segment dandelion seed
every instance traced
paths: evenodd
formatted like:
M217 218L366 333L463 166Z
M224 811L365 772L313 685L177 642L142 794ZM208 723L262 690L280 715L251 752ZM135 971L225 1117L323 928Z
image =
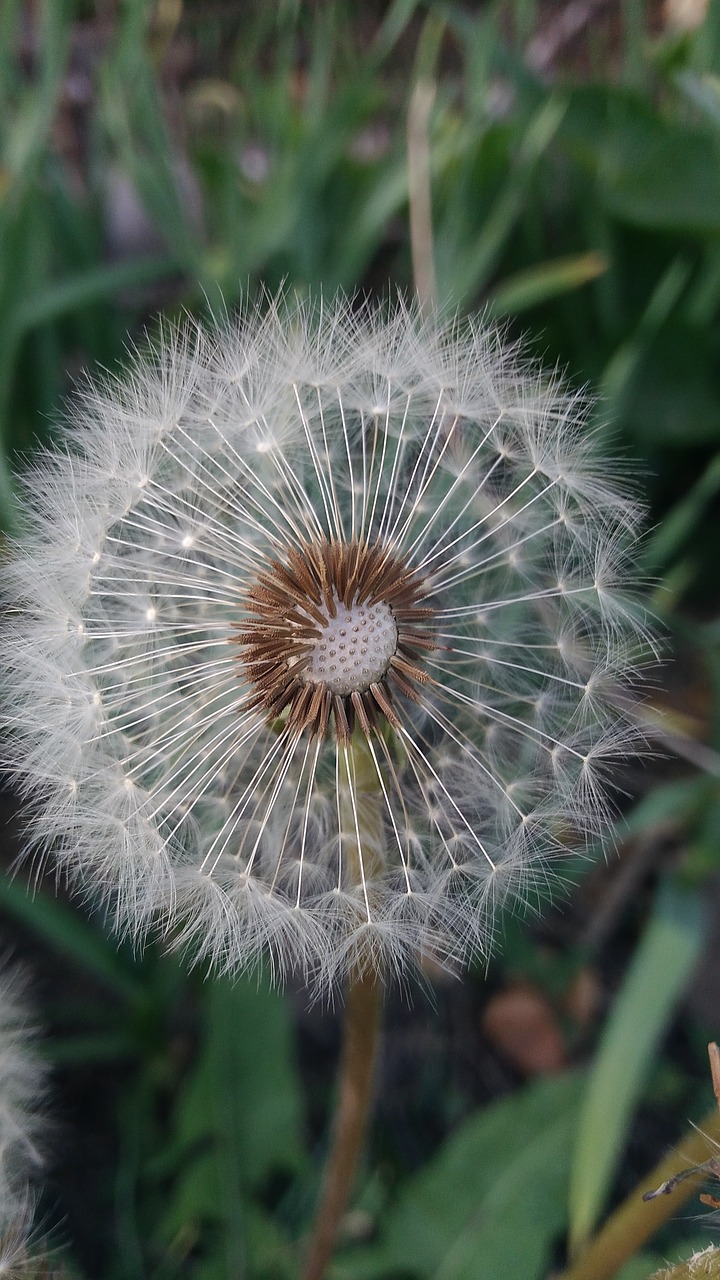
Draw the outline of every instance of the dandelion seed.
M165 336L156 354L138 357L128 379L85 392L64 454L38 462L27 482L26 535L11 560L7 763L34 804L33 837L70 874L111 902L119 925L137 939L154 925L221 971L239 971L266 954L279 978L296 968L319 984L331 984L362 962L400 972L423 951L457 963L489 952L497 903L544 883L554 857L586 843L604 822L603 772L633 736L620 719L613 692L632 675L646 638L635 606L624 595L639 513L594 453L581 399L527 366L484 328L424 320L400 304L384 315L341 301L331 307L280 303L209 336L195 328Z
M40 1162L37 1140L40 1126L39 1105L43 1095L45 1073L34 1053L25 1005L23 983L16 972L5 969L0 975L0 1277L24 1274L37 1266L31 1255L34 1202L30 1184Z

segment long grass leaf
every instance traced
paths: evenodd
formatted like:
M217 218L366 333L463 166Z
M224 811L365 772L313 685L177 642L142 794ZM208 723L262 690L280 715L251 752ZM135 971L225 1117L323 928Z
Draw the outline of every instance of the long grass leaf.
M628 1127L654 1053L676 1003L697 960L704 934L703 917L699 895L667 884L659 894L653 916L638 947L607 1024L593 1068L581 1112L573 1160L569 1194L569 1227L572 1252L577 1253L592 1232L609 1193L617 1162L627 1138Z

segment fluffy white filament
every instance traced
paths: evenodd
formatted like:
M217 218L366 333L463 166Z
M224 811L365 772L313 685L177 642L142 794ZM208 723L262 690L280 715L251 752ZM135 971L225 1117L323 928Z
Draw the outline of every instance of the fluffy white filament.
M31 1235L34 1204L30 1184L40 1160L37 1144L38 1131L41 1125L40 1108L44 1096L45 1072L34 1051L33 1034L29 1027L22 980L16 972L4 968L0 973L0 1277L19 1275L32 1267L28 1249Z
M617 711L617 688L631 676L645 641L638 611L625 595L639 513L595 454L580 398L523 363L484 327L423 321L402 305L382 314L341 301L332 306L280 303L207 335L195 327L165 335L154 353L137 358L127 377L86 393L68 430L66 451L41 459L27 479L26 532L8 567L13 618L4 645L10 664L6 761L32 802L35 843L112 906L118 922L137 940L152 923L221 970L236 971L268 955L279 978L295 968L323 984L341 977L360 956L399 970L420 951L457 961L488 952L497 903L546 879L548 862L596 833L603 820L602 772L632 737ZM322 539L383 544L428 583L435 647L420 659L429 681L394 703L399 723L371 733L367 746L372 786L356 777L353 749L333 735L289 734L255 707L235 637L245 618L245 593L260 573L293 549Z

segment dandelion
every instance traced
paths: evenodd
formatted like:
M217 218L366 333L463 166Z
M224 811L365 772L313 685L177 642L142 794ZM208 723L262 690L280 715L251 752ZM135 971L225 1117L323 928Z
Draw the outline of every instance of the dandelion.
M153 926L221 971L236 972L266 956L279 980L294 969L325 988L361 968L402 973L423 952L455 965L489 953L498 904L546 882L553 859L593 839L605 820L603 774L632 737L618 710L617 689L631 677L645 639L637 608L625 594L639 512L595 452L581 398L531 367L483 326L423 319L400 303L382 313L341 300L332 306L279 302L208 335L195 326L164 335L156 352L137 357L128 375L81 396L62 452L37 462L27 481L24 537L10 558L6 763L32 803L31 835L70 876L111 904L117 923L137 941Z
M41 1123L39 1107L44 1091L44 1071L33 1050L33 1034L29 1028L23 983L16 972L6 969L0 975L0 1277L34 1273L39 1264L30 1256L34 1206L30 1179L41 1162L37 1140Z

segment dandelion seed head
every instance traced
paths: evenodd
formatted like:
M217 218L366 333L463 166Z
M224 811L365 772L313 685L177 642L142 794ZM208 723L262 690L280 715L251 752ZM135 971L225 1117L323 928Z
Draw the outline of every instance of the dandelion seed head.
M5 762L33 807L32 834L70 876L108 901L120 926L138 940L154 927L221 971L236 972L266 958L279 981L295 968L325 987L362 962L403 974L423 950L454 965L490 951L498 906L549 878L551 864L568 848L583 846L607 821L606 770L634 744L615 695L640 669L651 633L628 586L640 512L596 451L583 402L478 324L424 320L402 303L383 313L340 301L331 305L278 302L207 335L198 328L165 332L154 352L139 354L129 375L81 393L62 453L37 460L27 482L26 531L8 562L10 668Z

